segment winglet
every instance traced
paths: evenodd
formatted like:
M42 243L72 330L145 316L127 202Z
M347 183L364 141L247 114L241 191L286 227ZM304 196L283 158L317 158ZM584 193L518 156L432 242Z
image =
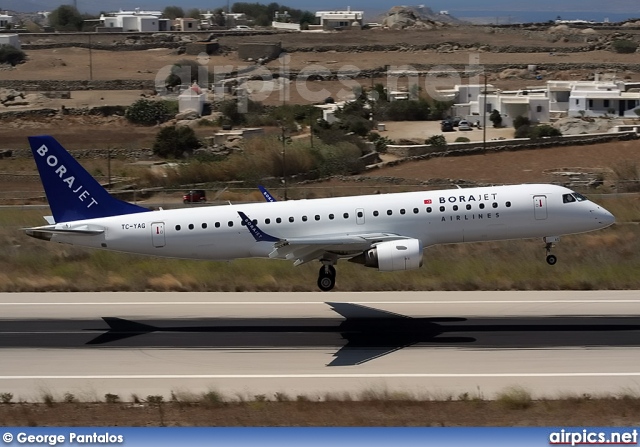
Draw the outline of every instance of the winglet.
M112 197L52 136L33 136L28 138L55 223L145 212L150 210Z
M242 212L238 210L238 213L247 228L257 242L279 242L280 239L272 236L264 232L250 219Z
M265 187L261 185L258 185L258 187L260 191L264 197L267 202L275 202L277 201Z

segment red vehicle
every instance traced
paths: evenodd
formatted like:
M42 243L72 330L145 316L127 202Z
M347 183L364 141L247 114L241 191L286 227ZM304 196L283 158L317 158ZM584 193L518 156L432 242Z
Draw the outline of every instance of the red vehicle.
M206 194L204 190L191 190L184 194L183 197L183 203L187 204L188 203L195 203L206 202Z

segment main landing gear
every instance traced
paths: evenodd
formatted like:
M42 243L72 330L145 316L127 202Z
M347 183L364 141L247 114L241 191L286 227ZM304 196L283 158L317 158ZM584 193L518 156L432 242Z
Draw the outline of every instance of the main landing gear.
M557 258L555 255L551 254L551 250L554 246L554 243L559 241L561 239L558 237L546 237L542 239L544 239L546 252L547 253L546 262L550 265L555 265L557 262Z
M335 267L331 264L326 263L322 266L319 271L319 275L317 283L318 287L323 291L329 291L333 289L335 285L336 276L336 272Z

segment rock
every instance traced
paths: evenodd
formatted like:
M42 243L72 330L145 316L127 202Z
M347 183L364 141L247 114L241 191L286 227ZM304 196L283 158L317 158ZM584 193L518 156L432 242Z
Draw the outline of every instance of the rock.
M194 120L199 118L200 116L197 111L193 110L185 110L187 111L180 112L176 114L175 119L178 120Z

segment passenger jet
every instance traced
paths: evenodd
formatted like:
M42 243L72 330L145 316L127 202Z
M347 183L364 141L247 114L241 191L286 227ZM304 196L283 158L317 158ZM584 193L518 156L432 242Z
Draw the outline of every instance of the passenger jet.
M163 257L217 260L258 257L291 260L296 265L318 260L321 264L317 285L323 291L333 290L336 280L335 263L343 259L382 271L416 270L423 264L423 251L431 245L530 238L544 238L548 264L554 265L558 259L550 251L561 236L605 228L616 221L612 214L580 194L561 186L546 184L528 184L305 200L268 202L153 211L112 197L52 136L33 136L29 141L53 216L45 216L48 225L24 229L27 235L44 240L87 247Z

